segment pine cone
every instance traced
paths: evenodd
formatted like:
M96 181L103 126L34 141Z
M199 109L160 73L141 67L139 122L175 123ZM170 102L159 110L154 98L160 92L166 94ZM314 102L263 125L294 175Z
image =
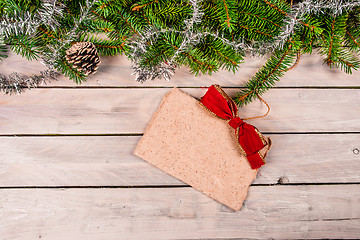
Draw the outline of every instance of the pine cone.
M100 59L95 46L93 43L89 42L81 42L74 45L66 51L66 60L70 63L72 63L75 68L79 71L83 73L87 76L91 74L96 73L98 66L100 63Z

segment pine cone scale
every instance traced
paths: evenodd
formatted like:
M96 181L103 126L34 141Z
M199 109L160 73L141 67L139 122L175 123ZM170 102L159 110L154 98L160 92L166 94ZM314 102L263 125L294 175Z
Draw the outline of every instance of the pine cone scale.
M88 76L88 75L96 73L98 66L101 62L96 48L94 44L90 42L81 42L74 45L66 51L66 60L73 65L75 69L83 73L84 75Z

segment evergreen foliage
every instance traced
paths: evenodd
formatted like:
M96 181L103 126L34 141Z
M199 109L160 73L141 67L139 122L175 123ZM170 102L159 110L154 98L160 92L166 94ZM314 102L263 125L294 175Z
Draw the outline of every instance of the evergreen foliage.
M87 80L85 76L65 60L65 51L77 42L92 41L101 55L111 56L125 54L134 64L133 68L136 79L141 82L159 77L170 78L174 69L180 66L187 66L193 74L211 74L221 69L237 72L246 55L272 54L266 63L234 98L239 105L248 103L273 86L297 60L297 55L317 51L324 57L324 63L331 67L337 67L348 73L359 68L360 32L360 0L305 0L293 5L284 0L138 0L82 0L78 1L64 0L0 0L0 59L5 58L9 48L30 60L40 59L51 69L55 69L78 83Z

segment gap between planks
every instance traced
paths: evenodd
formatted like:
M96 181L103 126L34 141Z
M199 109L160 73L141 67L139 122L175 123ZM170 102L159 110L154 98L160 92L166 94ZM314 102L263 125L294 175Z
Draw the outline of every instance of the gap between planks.
M0 137L20 137L18 138L25 137L85 137L83 136L92 137L106 137L106 136L110 137L119 136L119 137L124 136L143 136L143 133L124 133L100 134L102 133L96 134L19 134L13 133L15 134L0 134ZM325 135L346 134L360 134L360 132L270 132L262 131L263 134L268 135L307 135L311 134L318 135Z
M176 188L191 188L191 186L186 184L182 185L155 185L121 186L86 186L88 185L80 186L65 186L67 185L61 186L0 186L0 190L13 189L128 189L126 188L134 189L151 188L149 189ZM272 184L251 184L250 187L283 186L321 186L328 185L326 186L349 185L359 185L360 187L360 182L340 182L318 183L281 183L280 178L278 183Z
M196 87L180 86L182 85L176 86L165 87L159 86L42 86L26 88L30 90L33 89L86 89L135 89L142 88L146 89L148 88L152 89L155 88L163 89L163 88L167 89L171 89L175 87L178 88L185 88L183 89L190 88L206 88L210 87L211 84L208 85L200 87ZM271 89L360 89L360 86L311 86L295 87L297 86L291 87L292 86L286 87L278 86L274 86L268 91L271 91ZM232 89L236 89L241 90L246 88L244 87L236 87L238 86L231 87L227 87L225 86L224 88Z

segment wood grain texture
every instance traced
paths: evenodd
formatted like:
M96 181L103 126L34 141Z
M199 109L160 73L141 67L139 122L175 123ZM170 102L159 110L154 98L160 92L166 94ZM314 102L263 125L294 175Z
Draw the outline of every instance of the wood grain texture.
M358 102L360 98L360 70L350 76L338 70L330 70L323 65L321 57L304 55L296 69L290 71L277 83L277 87L300 87L274 89L265 94L264 98L271 106L270 115L263 119L248 121L264 132L269 132L274 144L268 156L266 164L260 171L240 212L235 212L155 168L132 154L141 136L100 136L96 134L142 134L145 128L164 95L174 86L192 87L183 90L196 97L202 96L206 90L199 87L215 84L231 87L241 87L262 66L266 58L248 58L235 75L222 70L212 76L193 77L185 68L178 70L171 81L157 80L141 84L134 81L129 61L122 57L104 58L97 74L89 78L87 82L79 86L63 77L39 89L34 89L19 96L0 96L0 135L33 134L44 134L48 136L0 136L0 240L10 240L47 239L52 240L157 239L319 239L360 238L360 108ZM38 73L44 67L38 62L29 62L12 54L9 59L0 62L0 73L7 74L16 71L26 74ZM240 117L251 117L266 113L266 107L259 102L255 102L240 111ZM51 134L85 134L88 136L51 136ZM238 89L224 89L231 95ZM303 87L332 87L319 89ZM101 188L109 185L116 188ZM278 181L285 185L275 185Z
M152 166L133 154L135 147L140 140L140 136L82 136L78 137L0 137L0 157L1 161L0 176L0 187L29 186L149 186L185 185L183 183ZM324 134L319 135L307 134L302 135L292 134L271 134L273 146L267 158L267 164L260 169L254 184L276 184L280 179L284 183L360 183L360 154L355 150L360 148L360 134Z
M246 58L244 63L240 65L240 69L235 74L222 70L212 75L193 76L185 66L177 70L171 81L167 81L163 79L158 79L155 81L149 81L143 84L137 83L132 75L131 64L124 56L119 56L115 57L102 57L98 72L94 75L89 77L88 81L79 86L93 86L97 87L106 86L135 86L137 87L150 86L168 87L179 86L195 87L208 86L212 84L219 84L225 87L241 87L261 68L268 57L256 58ZM287 87L310 86L360 86L360 71L356 71L351 75L346 74L338 69L329 69L323 62L323 58L316 54L311 55L303 55L297 67L286 73L277 86ZM37 61L28 61L20 56L13 53L8 58L0 63L0 72L4 74L9 74L12 72L18 72L26 74L35 74L46 67ZM66 77L60 76L57 81L53 81L45 86L78 86Z
M250 187L248 197L241 211L235 212L191 188L148 189L16 189L0 190L0 234L4 240L45 239L59 240L68 239L90 240L117 239L213 239L236 238L277 239L352 238L358 238L360 230L360 185L332 185L330 186L262 186Z
M143 133L146 126L159 105L162 98L169 90L156 88L138 89L36 89L19 96L0 96L0 134L102 134L125 133ZM247 121L254 125L264 132L360 132L360 107L355 100L360 98L360 91L355 89L274 89L263 96L271 107L271 112L266 118ZM266 112L266 106L259 101L255 101L239 111L241 117L259 116ZM189 89L185 88L184 91L198 98L204 95L206 89ZM232 96L236 89L224 89Z

